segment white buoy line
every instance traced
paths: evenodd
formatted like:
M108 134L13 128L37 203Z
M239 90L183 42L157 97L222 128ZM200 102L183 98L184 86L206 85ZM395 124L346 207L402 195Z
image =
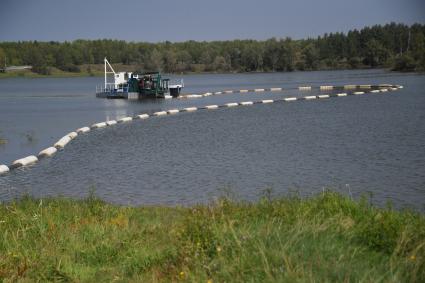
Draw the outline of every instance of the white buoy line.
M256 101L247 101L226 103L223 105L207 105L203 107L188 107L181 109L173 109L155 112L151 114L146 113L137 115L133 117L125 117L118 120L112 120L96 123L88 127L83 127L69 133L60 139L51 147L49 147L39 152L38 156L32 155L13 161L10 166L0 164L0 176L16 168L30 165L39 161L39 159L53 156L59 149L63 149L66 145L81 134L89 133L93 129L98 129L114 125L118 123L125 123L136 119L141 120L154 116L164 116L174 114L181 112L193 112L199 110L211 110L221 108L228 108L240 106L246 106L256 104L267 104L277 102L290 102L295 101L323 99L334 97L343 97L353 95L359 95L369 93L384 93L390 91L395 91L404 87L400 85L381 84L376 86L370 85L346 85L341 87L329 86L320 86L319 90L349 89L354 90L358 88L366 89L363 91L354 91L350 93L323 94L317 95L309 95L301 97L287 97L273 100L269 99ZM245 90L233 91L227 90L222 92L206 93L209 95L225 93L244 93L252 91L250 90ZM271 88L267 89L254 89L253 92L276 91L282 91L284 88ZM296 88L301 91L307 91L313 88L310 86L301 86Z
M242 93L254 93L275 92L279 92L293 90L306 91L310 91L316 89L323 91L341 89L351 90L356 89L366 89L388 87L393 87L402 88L402 86L397 85L397 86L386 84L372 85L365 84L361 85L352 85L334 86L330 85L314 86L307 86L307 85L289 88L278 87L264 88L245 89L235 90L226 90L222 91L210 92L195 94L181 94L177 99L183 99L200 98L209 96L214 95L231 94Z

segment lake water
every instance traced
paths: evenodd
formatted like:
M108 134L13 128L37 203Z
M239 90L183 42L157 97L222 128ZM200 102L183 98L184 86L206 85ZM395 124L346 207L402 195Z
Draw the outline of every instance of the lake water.
M0 177L0 200L7 200L28 193L38 197L57 196L85 197L92 189L100 197L113 203L137 205L142 204L183 205L209 201L228 191L243 199L255 200L268 188L276 195L296 191L303 195L310 195L328 188L356 197L365 194L371 195L374 203L382 205L389 201L399 208L408 206L425 211L425 75L392 73L381 70L356 71L303 72L262 74L184 75L186 93L199 93L232 89L245 89L276 87L292 88L301 85L329 85L390 83L403 85L404 89L383 95L350 96L325 100L267 104L178 114L121 124L81 135L53 157L42 160L34 166L19 169ZM34 154L51 145L68 132L98 122L147 112L194 106L289 96L301 96L306 94L294 91L218 95L200 99L143 101L110 100L94 98L95 86L102 83L103 78L29 79L0 79L0 137L7 139L7 144L0 146L0 164L9 164L15 159Z

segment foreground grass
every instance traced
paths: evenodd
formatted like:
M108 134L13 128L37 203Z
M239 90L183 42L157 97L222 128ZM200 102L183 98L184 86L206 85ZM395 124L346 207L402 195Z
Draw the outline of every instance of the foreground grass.
M92 197L81 201L66 199L37 200L26 198L15 203L0 205L0 278L5 282L59 281L78 282L156 282L160 281L173 282L333 282L425 282L425 216L410 212L402 212L371 207L366 201L356 202L334 193L325 193L307 200L293 197L270 200L264 199L256 203L234 202L224 199L210 205L187 208L151 207L136 208L110 205Z

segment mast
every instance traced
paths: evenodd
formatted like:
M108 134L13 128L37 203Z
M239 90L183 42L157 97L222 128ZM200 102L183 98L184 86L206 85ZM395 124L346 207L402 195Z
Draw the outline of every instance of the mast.
M106 91L107 85L107 71L106 66L107 62L106 64L107 60L105 56L104 61L104 88Z
M104 75L105 91L107 88L108 83L107 80L107 74L113 74L114 76L114 80L115 78L115 74L116 74L114 70L108 61L106 57L104 59ZM110 71L107 70L108 65L109 66Z

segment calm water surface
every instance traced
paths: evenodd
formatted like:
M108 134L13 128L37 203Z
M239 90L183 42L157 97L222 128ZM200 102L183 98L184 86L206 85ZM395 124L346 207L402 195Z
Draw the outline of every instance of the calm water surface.
M212 200L229 189L240 198L254 200L267 188L271 188L276 195L295 190L306 196L330 188L356 197L365 193L372 195L372 201L380 205L390 201L398 207L410 206L425 211L425 75L390 73L380 70L368 71L345 71L260 74L197 75L184 76L187 94L230 89L273 87L295 87L299 85L391 83L405 85L403 90L382 95L351 96L320 101L306 101L290 103L280 103L185 113L122 124L81 135L52 158L46 159L31 167L19 169L0 178L0 200L7 200L26 193L44 197L60 195L83 198L92 189L105 200L122 204L190 204ZM0 146L0 163L9 164L12 160L31 154L35 154L54 143L58 138L77 128L97 122L146 112L175 108L286 96L300 96L305 94L295 91L275 93L219 95L201 99L132 102L123 100L96 99L93 94L95 85L102 83L102 78L81 78L53 79L0 79L0 137L7 139L9 143Z

